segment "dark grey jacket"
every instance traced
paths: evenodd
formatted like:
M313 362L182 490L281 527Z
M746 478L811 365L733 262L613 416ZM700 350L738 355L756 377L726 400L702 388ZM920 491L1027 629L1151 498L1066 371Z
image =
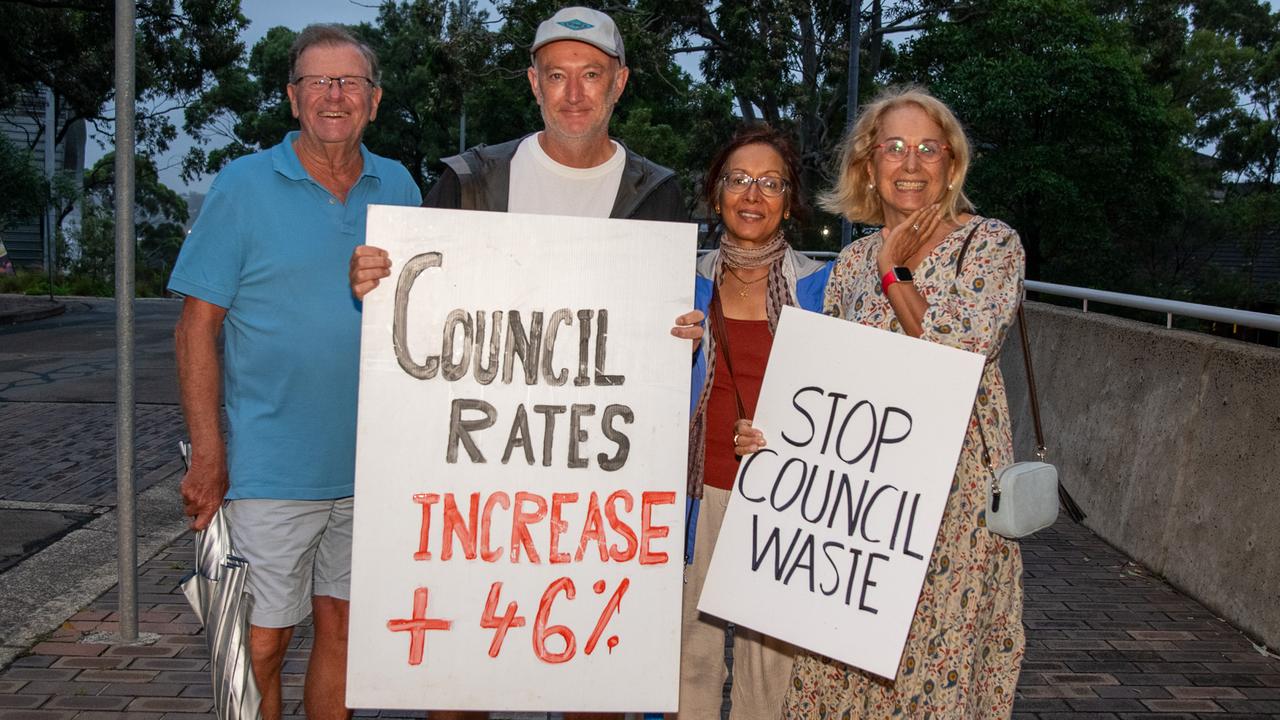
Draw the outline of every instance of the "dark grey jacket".
M444 158L446 169L424 198L423 206L435 208L483 210L505 212L508 207L511 160L524 137L493 146L479 145L459 155ZM617 196L610 217L615 218L686 222L689 218L675 173L640 156L619 143L626 153L626 160Z

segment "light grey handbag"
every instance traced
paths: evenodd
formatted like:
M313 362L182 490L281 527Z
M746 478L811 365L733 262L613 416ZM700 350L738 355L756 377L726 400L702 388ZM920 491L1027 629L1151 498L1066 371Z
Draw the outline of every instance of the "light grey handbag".
M1053 525L1057 521L1059 506L1058 485L1058 473L1056 467L1046 462L1025 461L1014 463L993 471L992 480L987 489L986 511L986 524L989 531L1006 537L1015 539L1027 536Z
M1025 537L1053 525L1057 520L1060 502L1066 507L1070 516L1076 522L1080 522L1085 515L1058 480L1058 469L1045 461L1047 453L1040 417L1040 411L1026 329L1025 313L1020 303L1018 310L1018 324L1027 375L1028 389L1037 442L1036 461L1015 462L997 469L993 468L981 420L978 425L982 448L982 460L991 475L986 497L986 526L989 531L1013 539Z
M1057 520L1060 503L1065 506L1070 517L1078 523L1086 516L1063 486L1059 483L1057 467L1045 461L1047 454L1026 326L1025 312L1020 300L1017 311L1018 326L1027 378L1027 383L1037 443L1036 461L1015 462L997 469L993 467L981 419L977 424L982 445L982 461L991 476L986 495L986 527L991 532L1012 539L1025 537L1053 525ZM958 278L963 260L977 227L966 237L958 255L955 272Z

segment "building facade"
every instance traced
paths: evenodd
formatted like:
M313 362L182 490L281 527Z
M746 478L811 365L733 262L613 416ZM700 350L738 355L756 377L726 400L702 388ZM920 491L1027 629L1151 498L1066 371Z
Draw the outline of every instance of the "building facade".
M51 92L22 93L13 105L0 111L0 132L18 148L30 150L38 170L46 175L71 170L77 180L83 177L87 136L84 120L74 121L53 148L51 162L45 161L49 152L44 131L50 117L54 118L54 132L67 125L67 112L51 112L50 104L55 101ZM35 217L18 222L3 230L3 241L14 267L39 267L45 264L47 251L52 244L48 242L51 220L47 217Z

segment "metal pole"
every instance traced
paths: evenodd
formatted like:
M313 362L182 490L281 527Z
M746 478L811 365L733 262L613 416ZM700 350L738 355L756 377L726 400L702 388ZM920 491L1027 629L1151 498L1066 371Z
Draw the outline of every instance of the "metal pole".
M55 95L52 87L46 87L45 95L44 160L44 170L45 178L52 193L54 176L56 169L56 119ZM45 263L49 289L49 300L53 301L56 258L56 217L51 197L46 203L45 212L41 221L43 239L45 244Z
M850 4L848 80L847 101L847 123L846 132L852 129L857 117L860 56L860 0L851 0ZM850 244L852 240L852 224L845 218L842 222L842 247Z
M460 116L458 153L461 154L467 149L466 138L466 124L467 118L465 104L465 87L460 100L461 111ZM471 4L470 0L459 0L458 7L458 11L461 15L461 21L458 23L459 31L464 34L464 38L470 24L470 20Z
M115 155L114 159L116 344L117 350L116 439L119 631L122 641L135 641L138 636L137 549L135 521L134 460L135 418L134 379L134 299L135 93L135 25L136 9L134 0L115 0Z
M467 149L466 140L466 110L464 106L461 111L460 122L460 130L458 152L460 155Z

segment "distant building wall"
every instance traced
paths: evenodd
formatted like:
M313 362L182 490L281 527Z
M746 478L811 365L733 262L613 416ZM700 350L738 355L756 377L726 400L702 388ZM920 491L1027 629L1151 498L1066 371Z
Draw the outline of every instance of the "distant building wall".
M47 93L23 93L13 107L0 111L0 132L19 148L32 151L35 168L44 173L45 145L42 134L47 98ZM43 263L44 243L42 237L43 225L40 218L36 217L10 226L3 231L5 246L16 267L38 266ZM84 121L78 121L69 130L55 148L54 171L71 170L83 174L87 134ZM65 120L65 113L58 122Z
M1084 523L1106 540L1272 648L1280 647L1280 350L1037 303L1027 303L1030 336L1050 460L1059 466L1063 482L1089 516ZM1015 329L1005 343L1000 365L1008 383L1019 460L1032 457L1034 441L1019 341Z

